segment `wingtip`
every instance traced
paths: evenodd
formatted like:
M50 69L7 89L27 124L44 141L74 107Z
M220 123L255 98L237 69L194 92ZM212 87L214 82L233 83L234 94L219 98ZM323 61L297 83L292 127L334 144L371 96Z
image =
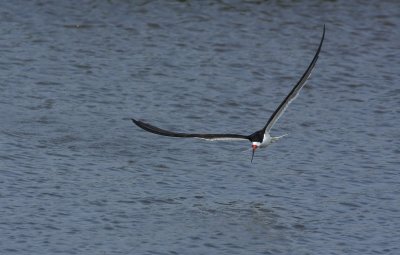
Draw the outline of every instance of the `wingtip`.
M325 34L325 30L326 26L324 23L323 27L323 31L319 47L317 51L317 55L318 54L322 46L322 44L324 40Z
M131 118L132 122L137 125L138 123L138 121L133 118Z

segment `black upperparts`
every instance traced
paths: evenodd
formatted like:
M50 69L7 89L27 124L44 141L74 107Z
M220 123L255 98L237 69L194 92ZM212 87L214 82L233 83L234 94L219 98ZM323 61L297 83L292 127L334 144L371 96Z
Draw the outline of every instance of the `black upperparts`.
M263 140L264 136L264 130L260 130L253 133L254 134L249 135L249 140L252 142L260 142L260 144Z
M190 138L200 138L210 140L238 140L236 139L243 140L250 140L249 136L237 134L210 134L188 133L181 133L170 131L156 127L147 123L133 119L131 120L139 127L149 132L160 135L173 137Z

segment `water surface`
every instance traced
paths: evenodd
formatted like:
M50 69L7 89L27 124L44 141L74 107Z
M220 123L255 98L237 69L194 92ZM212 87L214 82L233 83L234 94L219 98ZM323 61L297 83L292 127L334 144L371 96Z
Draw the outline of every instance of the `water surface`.
M14 1L0 4L0 53L0 118L0 254L399 254L400 216L399 134L400 92L399 88L400 6L396 1L382 1L374 3L335 1L317 1L304 3L273 1L85 1L81 2L35 1ZM142 119L164 128L178 131L251 133L261 128L307 67L318 45L324 23L327 27L326 38L317 65L307 86L272 130L273 135L290 134L266 150L257 151L253 164L250 163L249 144L240 142L222 143L162 137L147 133L132 125L130 117Z

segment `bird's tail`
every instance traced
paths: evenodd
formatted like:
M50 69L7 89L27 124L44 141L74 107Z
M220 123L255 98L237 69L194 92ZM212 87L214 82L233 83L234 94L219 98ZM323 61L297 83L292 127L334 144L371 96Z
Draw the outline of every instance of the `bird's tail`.
M271 143L273 143L284 137L288 135L289 134L285 134L277 137L271 137Z

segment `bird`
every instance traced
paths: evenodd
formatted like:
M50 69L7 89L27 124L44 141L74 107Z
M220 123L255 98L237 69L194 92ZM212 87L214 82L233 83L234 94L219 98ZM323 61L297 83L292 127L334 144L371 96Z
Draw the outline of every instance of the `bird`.
M189 138L197 138L214 141L245 140L250 141L252 150L251 161L252 163L253 161L255 151L259 148L264 148L280 139L286 135L274 137L269 134L274 125L283 114L289 105L297 96L306 83L317 62L325 36L325 25L324 25L321 39L316 52L311 62L306 70L293 88L272 114L263 128L249 135L236 134L230 133L210 133L206 134L202 133L183 133L165 130L139 120L132 118L133 123L144 130L159 135L172 137Z

